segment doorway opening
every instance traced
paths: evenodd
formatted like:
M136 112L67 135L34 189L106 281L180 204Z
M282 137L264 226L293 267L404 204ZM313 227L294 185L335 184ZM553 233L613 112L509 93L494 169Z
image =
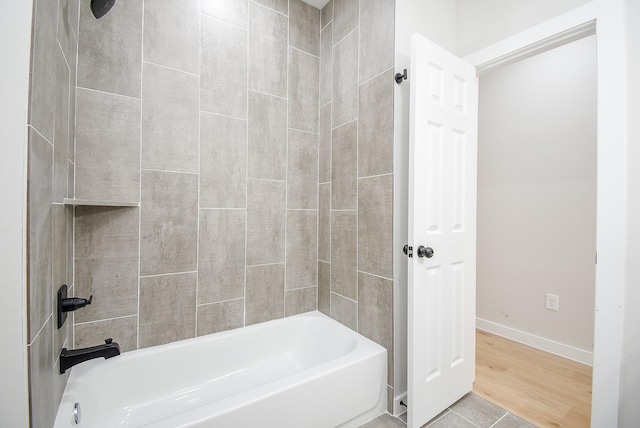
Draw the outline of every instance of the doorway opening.
M481 74L479 88L477 267L477 325L479 329L588 365L593 363L595 279L597 156L597 79L596 36L592 35ZM556 423L562 426L581 425L590 419L591 401L591 367L567 363L567 371L577 372L574 394L565 396L554 382L534 381L544 375L544 354L531 351L532 359L526 358L528 351L481 332L478 337L478 362L474 392L540 426ZM493 345L509 352L502 359L490 350ZM549 367L562 367L562 360L548 357ZM557 382L573 383L570 377L562 380L557 376ZM530 377L538 369L538 376Z

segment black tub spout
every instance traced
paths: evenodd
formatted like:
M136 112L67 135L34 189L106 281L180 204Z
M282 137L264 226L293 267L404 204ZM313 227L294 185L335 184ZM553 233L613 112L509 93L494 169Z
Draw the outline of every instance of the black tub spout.
M110 338L105 340L105 344L91 347L72 350L68 350L67 348L63 348L60 355L60 374L66 373L66 370L82 362L97 358L103 357L106 359L120 355L120 346Z

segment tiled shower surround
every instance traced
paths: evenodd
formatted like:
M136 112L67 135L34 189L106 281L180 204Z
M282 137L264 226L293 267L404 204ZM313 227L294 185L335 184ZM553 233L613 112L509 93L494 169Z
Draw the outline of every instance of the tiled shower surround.
M121 0L99 21L91 15L88 1L80 1L75 105L75 149L69 150L70 198L118 202L140 202L140 207L79 206L74 209L74 249L74 295L81 297L95 296L91 305L74 313L73 347L92 346L111 336L124 352L318 309L386 347L389 352L389 398L393 390L392 216L393 194L393 114L394 0L331 0L322 12L298 0ZM48 358L55 362L62 345L56 341ZM51 420L51 410L39 420ZM53 290L61 280L54 277Z

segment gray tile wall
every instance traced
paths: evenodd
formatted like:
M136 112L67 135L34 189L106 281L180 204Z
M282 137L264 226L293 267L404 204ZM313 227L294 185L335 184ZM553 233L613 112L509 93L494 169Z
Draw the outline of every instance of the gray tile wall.
M178 3L135 0L117 4L107 16L95 21L85 4L76 0L36 1L30 122L30 228L42 232L30 234L30 352L35 426L50 426L66 378L55 374L60 346L91 346L110 336L126 351L319 309L386 347L393 366L391 240L393 187L392 154L392 88L394 0L379 0L373 6L360 0L331 0L321 12L297 0L192 0ZM95 294L94 304L76 314L73 343L69 326L55 333L50 301L62 279L73 285L73 269L77 278L73 295ZM77 207L73 239L73 212L56 205L64 196L142 202L139 208ZM64 245L60 252L46 249ZM394 387L390 369L389 388Z
M320 62L320 11L297 0L190 0L182 2L133 0L116 4L108 15L95 21L84 2L80 14L80 36L77 122L79 129L75 175L77 197L140 202L140 208L76 207L75 268L78 294L95 295L93 304L75 314L75 347L92 346L111 336L126 351L216 332L317 309L318 276L318 155Z
M29 367L31 427L52 426L68 376L59 374L59 355L62 348L72 344L72 322L67 322L62 329L57 329L57 317L54 311L58 288L66 283L74 293L72 264L73 238L73 210L62 204L64 198L73 196L74 183L75 145L76 60L78 48L78 30L79 0L35 0L34 7L29 114L28 121L28 245L28 336L27 351Z
M331 0L323 9L321 15L319 100L320 104L319 139L318 272L318 309L387 348L388 354L388 391L393 397L393 283L392 260L393 166L394 0Z

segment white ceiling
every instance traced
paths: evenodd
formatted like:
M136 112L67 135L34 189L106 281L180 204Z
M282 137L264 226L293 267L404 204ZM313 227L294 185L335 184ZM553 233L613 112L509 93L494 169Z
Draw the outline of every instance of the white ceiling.
M321 10L328 2L330 0L302 0L305 2Z

